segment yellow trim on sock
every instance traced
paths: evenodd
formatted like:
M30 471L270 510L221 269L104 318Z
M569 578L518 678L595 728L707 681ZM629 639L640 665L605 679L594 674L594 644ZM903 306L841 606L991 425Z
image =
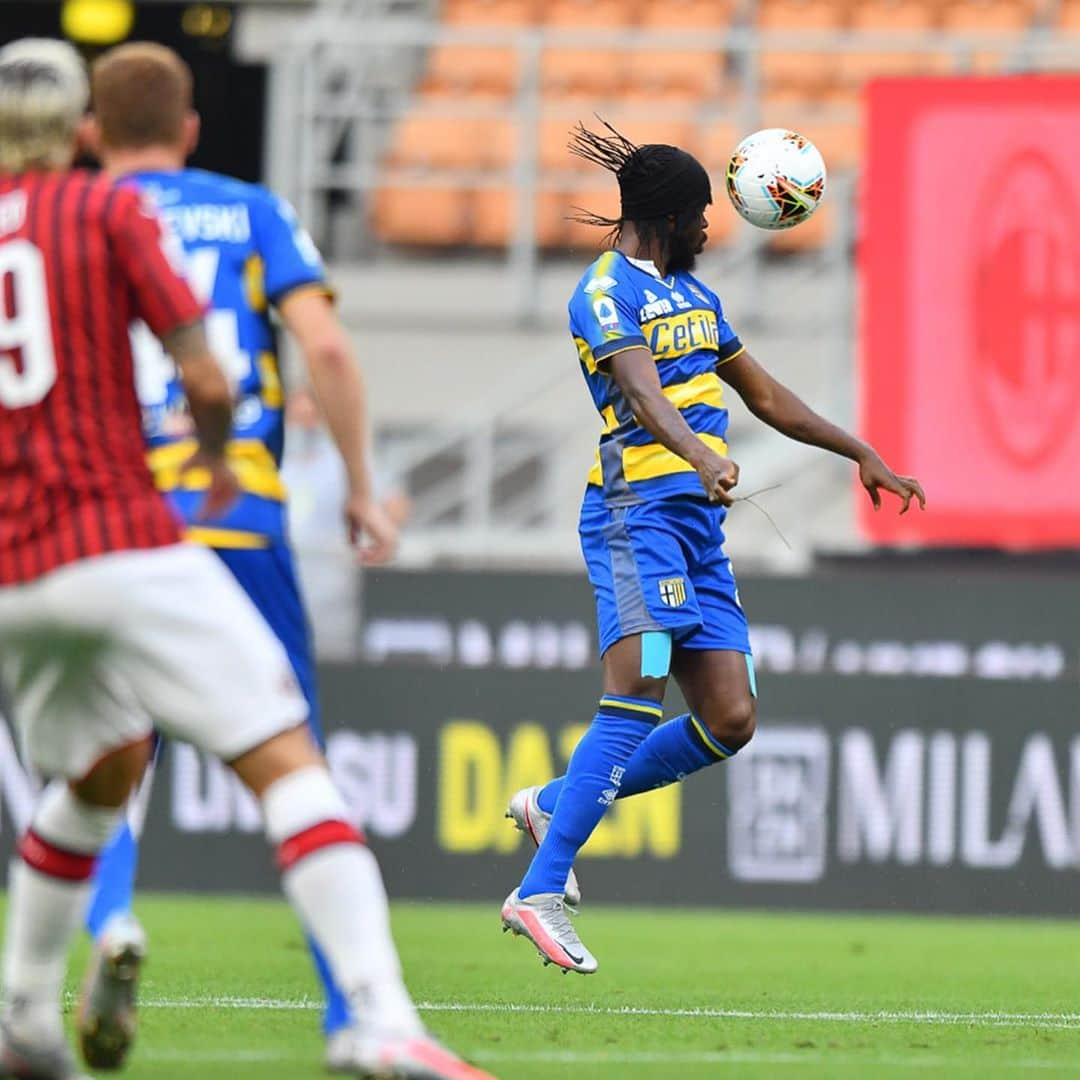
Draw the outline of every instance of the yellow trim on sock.
M730 756L717 749L711 738L694 715L690 713L690 718L692 723L698 732L701 738L712 752L722 760L726 760Z
M663 710L662 706L647 706L620 701L603 696L600 700L600 705L609 705L615 708L622 708L645 713L659 717L663 717Z

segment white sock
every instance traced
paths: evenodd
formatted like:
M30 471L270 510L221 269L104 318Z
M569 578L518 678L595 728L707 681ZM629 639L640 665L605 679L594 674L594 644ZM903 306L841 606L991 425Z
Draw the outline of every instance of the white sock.
M266 789L262 801L268 839L277 847L285 893L325 954L340 986L357 1008L358 1018L381 1028L412 1033L421 1030L421 1023L402 980L400 965L391 934L387 899L377 862L347 818L347 808L325 769L308 766L281 779Z
M51 1042L62 1035L60 997L70 945L82 922L91 886L91 876L97 856L115 832L122 811L92 806L79 801L65 783L56 781L47 786L35 812L32 824L19 846L19 857L12 862L9 877L9 900L3 970L5 1010L8 1019L21 1035L28 1030Z

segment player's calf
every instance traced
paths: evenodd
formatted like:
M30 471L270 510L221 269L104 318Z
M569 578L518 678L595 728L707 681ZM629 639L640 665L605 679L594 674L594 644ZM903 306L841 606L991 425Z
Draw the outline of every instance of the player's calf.
M268 839L275 846L285 892L304 925L324 952L338 984L368 1021L384 1032L404 1036L419 1034L423 1029L403 980L389 925L388 903L377 863L356 827L349 822L346 806L305 730L294 728L233 762L233 768L261 800Z

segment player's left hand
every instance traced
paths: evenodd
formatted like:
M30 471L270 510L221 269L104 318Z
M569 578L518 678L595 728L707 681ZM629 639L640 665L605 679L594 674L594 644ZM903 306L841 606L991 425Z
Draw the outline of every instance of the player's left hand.
M907 512L913 498L918 501L920 509L925 510L925 496L921 485L915 478L897 475L890 469L876 452L869 448L859 462L860 481L866 489L876 511L882 507L881 489L893 493L902 499L901 515Z
M364 496L353 496L346 502L345 515L350 543L357 549L360 562L364 565L381 565L390 561L396 552L398 541L398 528L380 504L372 498Z

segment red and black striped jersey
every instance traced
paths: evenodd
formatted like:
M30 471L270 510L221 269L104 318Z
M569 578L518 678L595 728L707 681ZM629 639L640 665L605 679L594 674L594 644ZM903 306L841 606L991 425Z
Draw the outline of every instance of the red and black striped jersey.
M129 336L129 323L140 317L160 336L199 319L203 311L170 258L169 241L153 211L133 189L83 171L0 175L0 586L29 581L65 563L114 551L162 546L179 540L178 527L164 499L157 492L147 467Z

